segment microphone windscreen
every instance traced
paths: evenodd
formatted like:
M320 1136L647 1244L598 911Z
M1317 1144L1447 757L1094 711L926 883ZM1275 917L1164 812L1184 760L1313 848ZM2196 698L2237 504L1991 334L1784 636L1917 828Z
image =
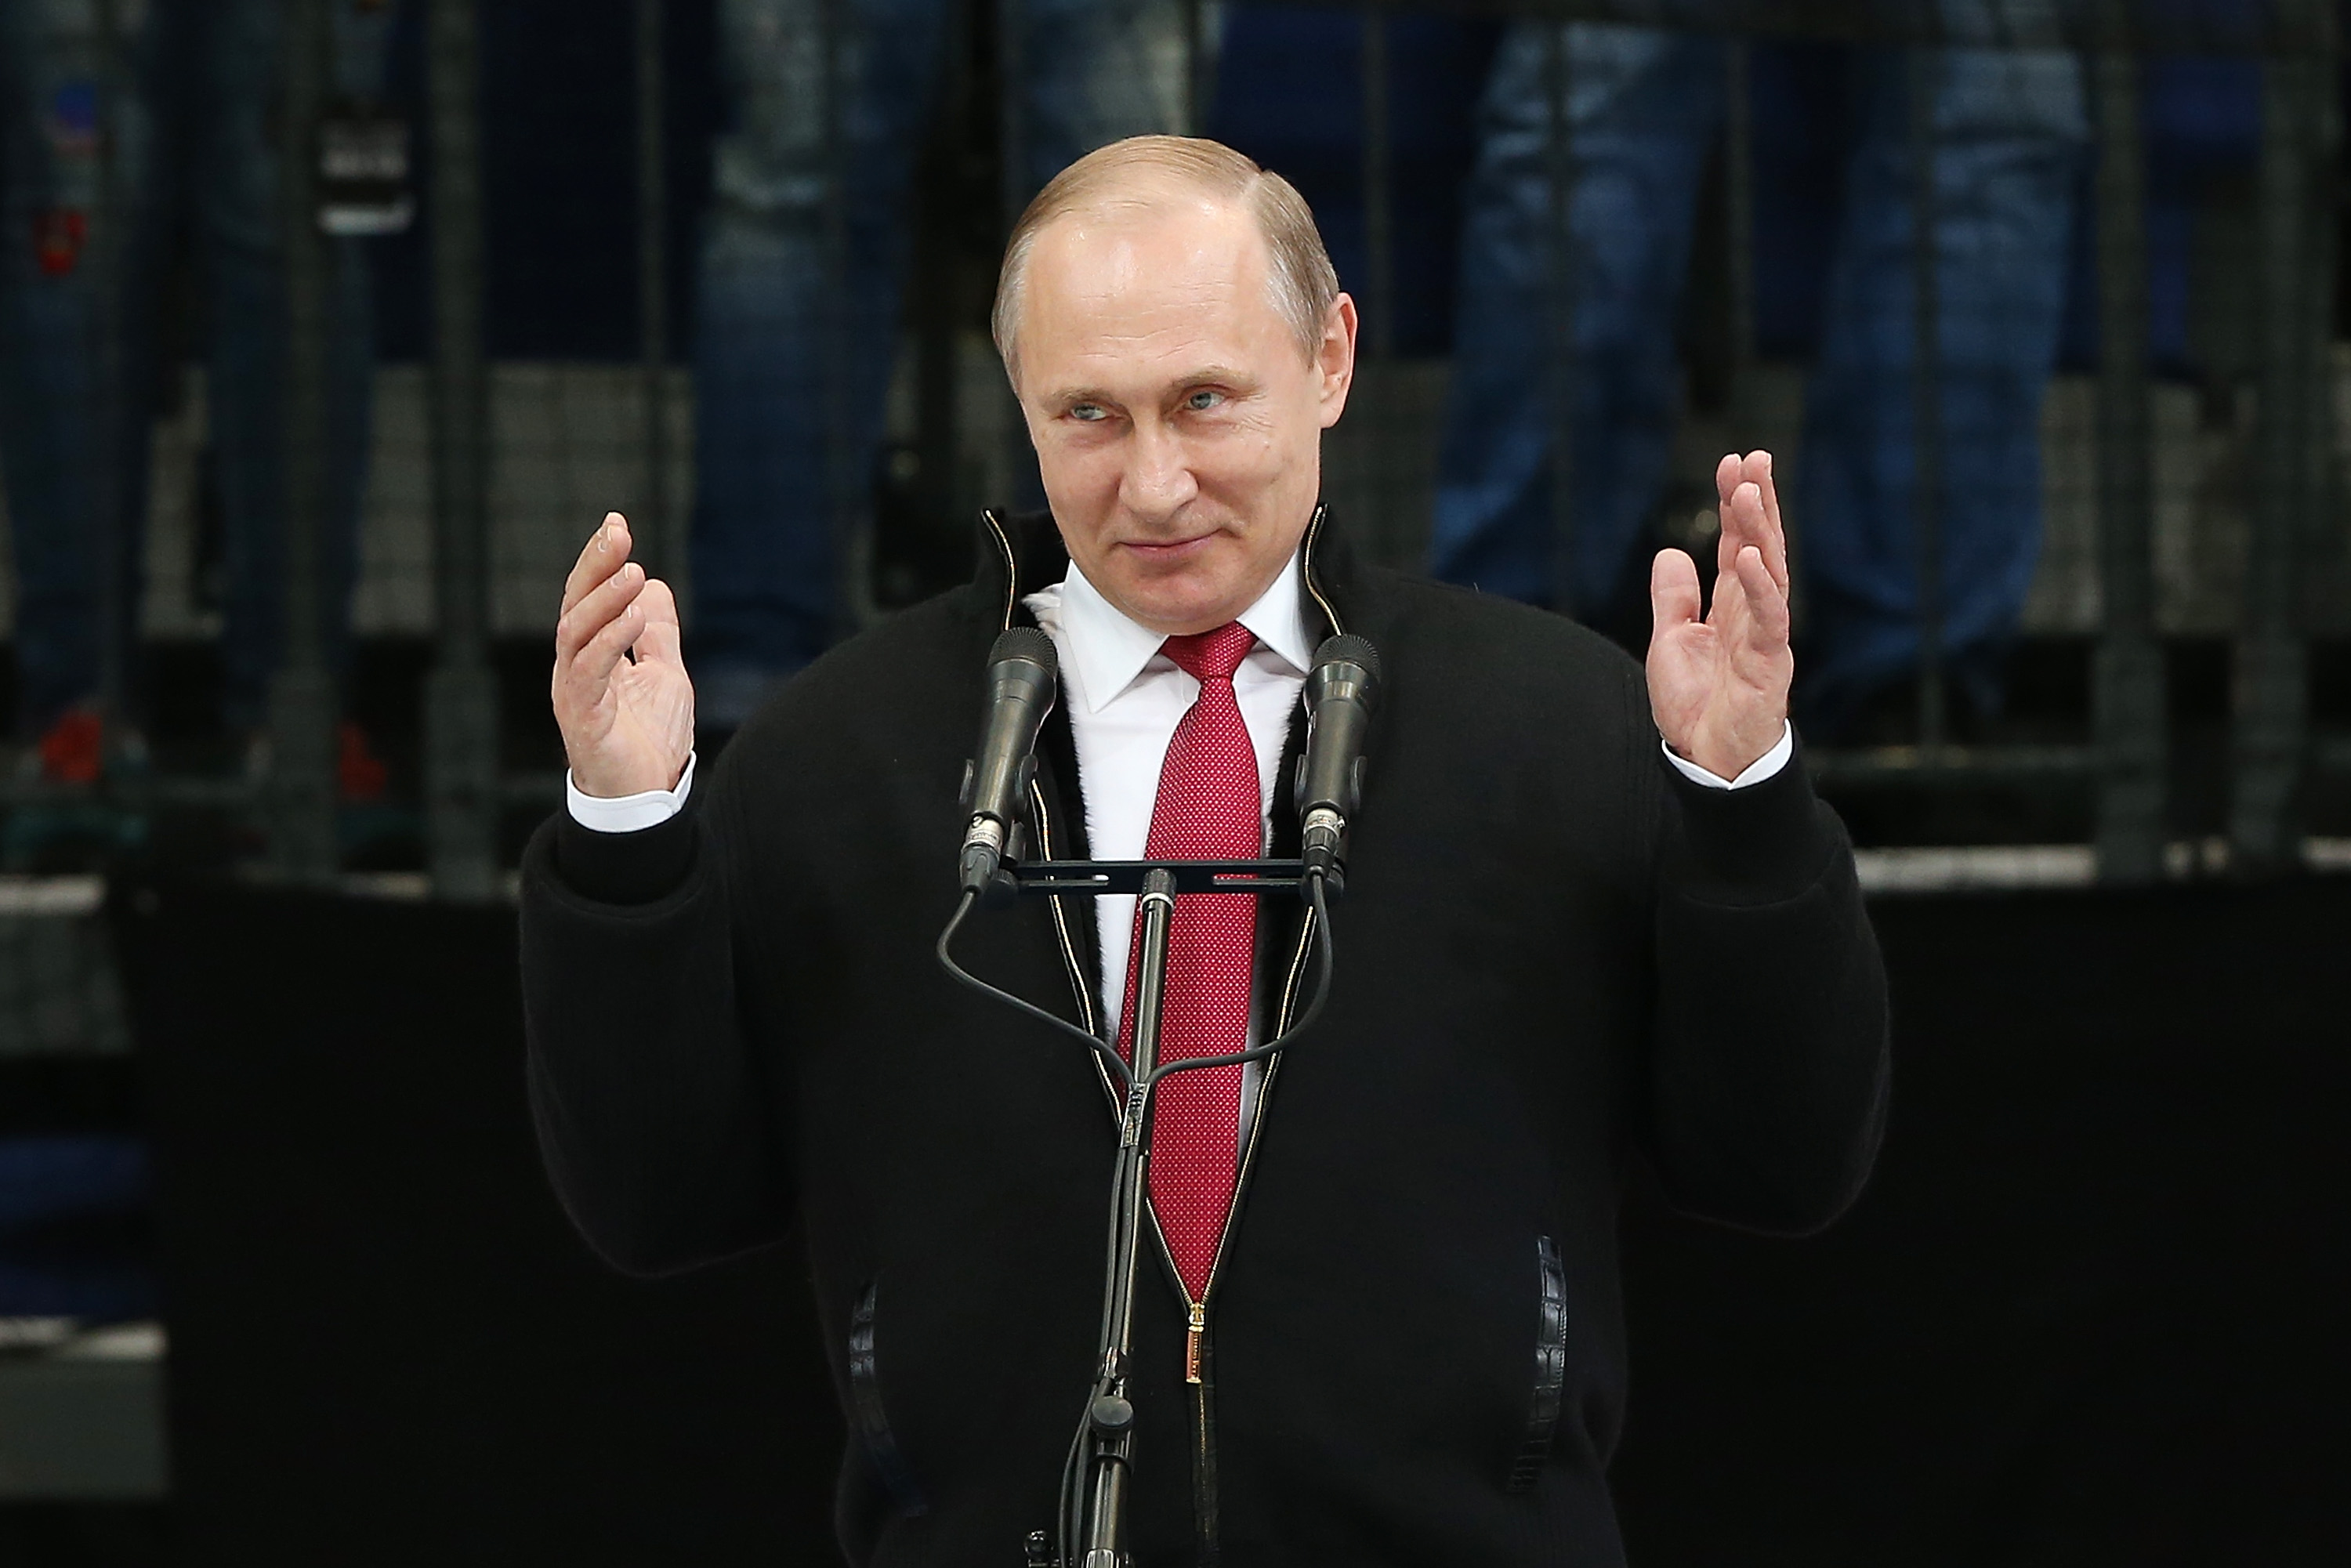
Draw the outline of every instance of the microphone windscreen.
M1015 659L1024 660L1040 664L1049 674L1057 674L1058 668L1056 649L1050 636L1041 630L1031 627L1014 627L1003 631L992 644L988 658L990 665Z
M1336 664L1350 664L1359 666L1365 674L1365 696L1367 701L1375 701L1381 678L1381 666L1376 649L1367 639L1356 634L1342 633L1329 637L1318 647L1314 662L1318 668Z

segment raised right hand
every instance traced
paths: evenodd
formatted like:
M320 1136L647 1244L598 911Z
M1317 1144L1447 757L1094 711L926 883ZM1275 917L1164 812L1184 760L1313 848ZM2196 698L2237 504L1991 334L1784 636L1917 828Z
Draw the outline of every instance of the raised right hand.
M691 753L694 737L694 693L681 656L679 617L672 591L629 559L633 542L623 517L611 512L583 549L567 580L557 636L550 696L575 782L587 796L611 798L676 787Z

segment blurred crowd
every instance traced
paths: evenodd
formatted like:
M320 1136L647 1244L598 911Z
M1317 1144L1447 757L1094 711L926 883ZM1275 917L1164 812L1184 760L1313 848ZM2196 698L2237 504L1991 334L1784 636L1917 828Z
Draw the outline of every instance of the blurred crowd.
M1753 225L1744 242L1753 351L1804 362L1802 455L1789 495L1804 600L1802 717L1825 737L1909 679L1920 654L1918 518L1933 518L1939 643L1959 690L1987 707L2036 561L2043 393L2063 357L2085 353L2090 133L2084 57L2047 37L1997 48L1757 41L1737 61L1726 37L1610 23L1463 20L1435 11L1388 13L1393 288L1384 341L1451 358L1426 566L1437 575L1606 623L1638 620L1646 551L1657 542L1692 357L1723 350L1688 309L1695 251L1733 243L1714 223L1733 80L1744 103ZM136 701L106 714L100 694L137 691L135 606L155 389L186 358L204 364L221 552L221 725L262 765L264 701L282 621L287 226L278 196L285 0L0 0L0 455L16 571L16 727L47 777L74 782L137 760ZM705 725L722 731L841 631L834 475L873 473L901 331L914 171L973 8L956 0L716 0L711 33L718 99L691 281L695 416L691 644ZM987 11L1021 139L1006 184L1033 191L1073 156L1122 135L1177 127L1219 137L1292 176L1318 207L1348 286L1364 294L1361 71L1297 68L1358 57L1362 19L1328 8L1001 0ZM2156 361L2182 365L2189 224L2201 183L2246 177L2260 137L2257 61L2156 57L2144 78ZM324 581L331 666L345 671L376 352L370 256L408 210L389 200L333 223ZM330 120L350 137L391 114L392 42L419 0L332 0ZM162 329L168 279L197 278L192 331ZM346 790L381 780L364 734L345 727ZM1920 277L1932 280L1933 363L1918 366ZM835 91L823 81L825 15L837 18ZM1962 30L1986 0L1936 0Z

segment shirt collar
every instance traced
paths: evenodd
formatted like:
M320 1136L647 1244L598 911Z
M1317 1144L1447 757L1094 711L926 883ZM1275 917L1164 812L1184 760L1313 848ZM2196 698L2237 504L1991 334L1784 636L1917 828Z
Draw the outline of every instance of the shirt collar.
M1090 712L1098 712L1125 692L1159 653L1166 638L1132 620L1102 596L1072 560L1061 590L1061 625L1075 671L1080 695ZM1264 592L1238 619L1260 643L1302 677L1311 667L1311 652L1301 606L1300 569L1296 555Z

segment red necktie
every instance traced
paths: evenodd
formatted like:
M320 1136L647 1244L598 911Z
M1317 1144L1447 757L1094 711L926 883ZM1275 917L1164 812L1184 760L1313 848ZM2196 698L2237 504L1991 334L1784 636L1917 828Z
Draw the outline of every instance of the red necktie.
M1163 651L1201 683L1198 695L1176 729L1165 760L1145 851L1147 860L1254 859L1261 851L1263 807L1257 758L1236 701L1231 677L1256 639L1236 622L1207 632L1167 639ZM1232 1065L1170 1075L1155 1088L1149 1196L1191 1301L1202 1301L1236 1186L1241 1066ZM1205 894L1178 896L1171 924L1158 1055L1161 1063L1237 1051L1246 1048L1255 956L1257 900L1254 895ZM1118 1046L1130 1060L1142 942L1138 909Z

